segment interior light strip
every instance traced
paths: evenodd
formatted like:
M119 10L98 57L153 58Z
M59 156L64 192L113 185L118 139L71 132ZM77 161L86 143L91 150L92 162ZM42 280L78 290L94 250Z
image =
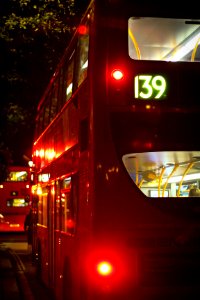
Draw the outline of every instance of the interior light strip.
M176 48L166 57L165 58L166 61L178 61L180 60L184 57L194 49L197 43L200 38L200 31L199 33L195 35L195 36L188 40L184 43L180 45Z

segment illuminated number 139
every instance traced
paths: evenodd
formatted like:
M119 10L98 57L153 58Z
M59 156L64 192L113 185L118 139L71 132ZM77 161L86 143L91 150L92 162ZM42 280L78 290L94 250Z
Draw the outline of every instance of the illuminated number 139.
M153 98L158 99L165 95L164 94L166 90L166 81L164 77L160 75L154 75L156 76L148 75L139 75L135 77L135 98L139 98L146 99Z

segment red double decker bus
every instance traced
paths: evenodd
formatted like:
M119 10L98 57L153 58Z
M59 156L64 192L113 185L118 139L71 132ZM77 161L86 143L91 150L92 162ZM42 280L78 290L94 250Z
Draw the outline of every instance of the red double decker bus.
M93 0L90 4L38 106L33 154L35 181L33 189L34 195L34 209L38 211L38 221L34 234L34 253L37 258L39 273L44 283L53 289L56 299L85 300L110 299L114 300L147 299L196 299L200 294L199 259L200 243L200 199L199 195L200 173L199 121L200 115L199 87L200 69L200 21L198 12L193 5L172 9L174 2L170 1L165 4L146 1L108 0Z
M31 175L29 167L17 166L8 166L8 175L6 180L0 184L0 232L7 231L24 231L24 223L25 217L28 213L31 207Z

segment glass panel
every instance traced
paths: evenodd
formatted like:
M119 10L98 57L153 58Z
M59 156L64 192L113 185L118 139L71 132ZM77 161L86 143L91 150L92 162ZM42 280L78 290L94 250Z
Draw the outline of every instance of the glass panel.
M57 78L54 83L53 86L53 90L51 98L49 98L50 106L50 117L49 122L51 122L54 118L56 116L58 103L58 78Z
M47 226L47 205L48 193L48 189L49 188L45 187L43 188L42 189L42 193L43 194L39 195L38 210L38 223L43 225Z
M75 232L75 206L76 206L75 202L77 201L76 197L75 188L76 187L74 184L73 188L71 184L72 182L72 178L70 177L64 178L61 184L62 185L61 196L61 230L72 234Z
M42 199L42 195L39 195L38 198L39 202L38 200L38 222L39 224L43 224L43 212Z
M11 172L10 172L6 181L27 181L28 179L28 175L27 171L13 171Z
M61 185L62 190L61 191L61 230L67 232L68 232L68 225L69 219L68 221L70 209L69 206L70 199L71 185L71 177L67 177L62 180Z
M65 189L70 189L71 187L71 177L69 177L65 178L62 182L62 188Z
M44 188L43 191L42 199L43 205L43 222L42 224L46 226L47 226L47 206L48 192L48 188Z
M131 17L128 22L128 36L129 54L132 59L141 60L177 61L191 61L200 62L200 20L195 20L160 18L137 18Z
M69 193L63 192L62 190L61 195L61 230L67 232L67 216L68 218L67 214L68 210L67 205L69 197Z
M49 99L45 106L44 109L44 128L45 128L49 125L50 119L50 101L48 101L51 99L52 95L52 93L48 95L48 97Z
M73 86L73 81L74 65L74 53L73 53L69 60L66 72L67 72L66 77L66 100L69 100L72 94Z
M191 151L187 152L175 151L177 152L170 151L168 152L156 152L134 153L124 155L122 159L126 169L133 181L144 194L149 197L177 197L200 196L200 151Z
M7 200L7 206L10 207L23 207L28 206L28 202L26 202L26 200L22 198L14 198L16 199L11 199Z
M88 59L89 41L89 35L87 34L83 34L85 35L81 35L79 39L79 54L78 61L79 59L78 77L78 87L82 83L87 76L88 63Z
M36 136L35 138L39 136L42 132L44 128L43 121L44 117L43 116L44 113L42 109L37 119L36 126Z
M60 230L60 188L59 181L56 181L55 194L55 229Z

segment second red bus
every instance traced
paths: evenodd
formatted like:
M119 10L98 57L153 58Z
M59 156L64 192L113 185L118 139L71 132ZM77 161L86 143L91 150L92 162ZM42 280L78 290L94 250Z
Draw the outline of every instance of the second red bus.
M0 231L24 231L24 223L25 217L28 213L30 209L31 205L31 180L30 176L31 176L29 167L19 166L8 166L8 173L7 178L4 182L0 183Z

